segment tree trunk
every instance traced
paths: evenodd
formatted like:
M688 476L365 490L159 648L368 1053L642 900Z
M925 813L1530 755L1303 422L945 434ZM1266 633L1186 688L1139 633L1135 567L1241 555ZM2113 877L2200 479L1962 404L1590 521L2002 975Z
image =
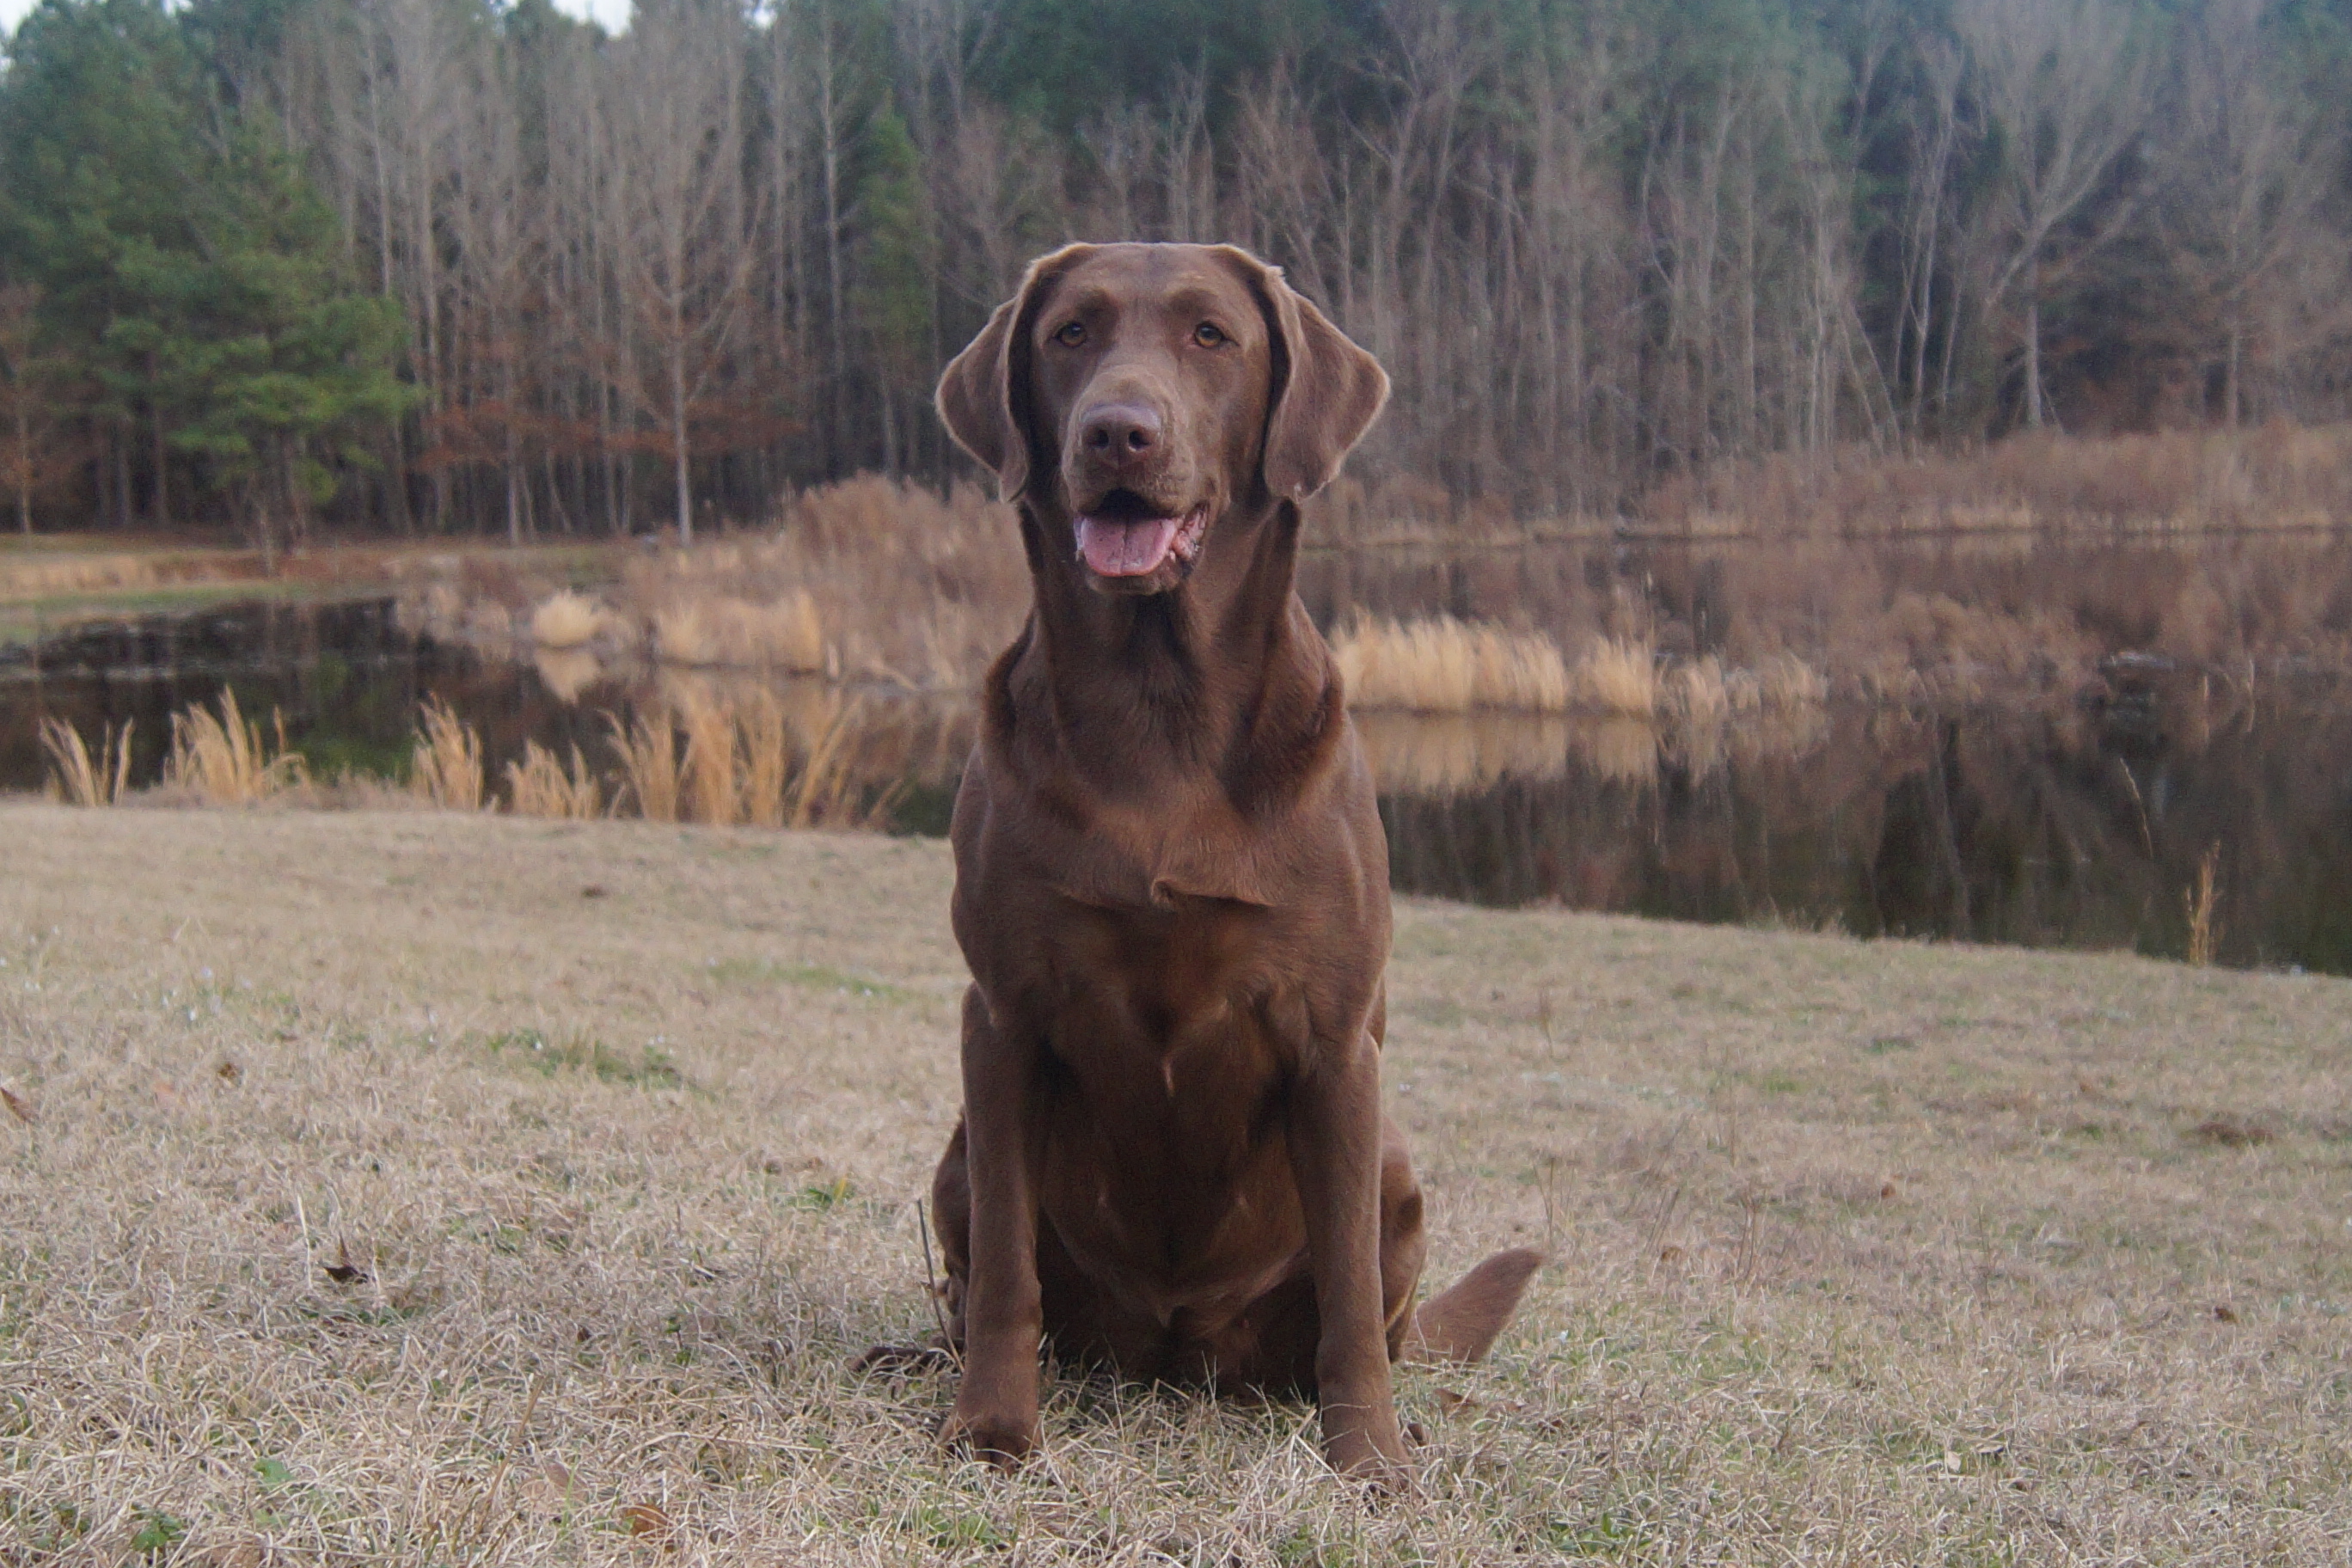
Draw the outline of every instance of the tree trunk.
M168 461L169 454L163 412L160 408L151 407L152 458L154 471L153 490L151 506L152 524L159 531L168 530L172 526L168 500ZM151 355L150 374L153 376L154 369Z
M2225 379L2226 425L2231 431L2238 430L2241 421L2241 384L2243 331L2242 323L2233 310L2229 327Z
M835 89L834 44L829 28L823 33L818 57L819 109L824 188L826 249L830 317L830 377L826 432L828 478L839 478L845 440L842 415L845 375L845 315L839 181L840 142L839 108Z
M674 470L678 535L680 546L692 546L693 541L688 436L684 339L682 335L674 339L670 358Z
M2038 262L2030 260L2026 271L2025 353L2026 359L2026 423L2029 428L2038 429L2042 426L2043 401L2040 350Z
M119 531L128 531L132 524L129 455L129 429L119 421L111 443L113 462L116 511L115 525Z
M14 409L17 454L17 510L21 533L29 536L34 532L30 499L32 474L32 448L27 394L20 387L14 400Z

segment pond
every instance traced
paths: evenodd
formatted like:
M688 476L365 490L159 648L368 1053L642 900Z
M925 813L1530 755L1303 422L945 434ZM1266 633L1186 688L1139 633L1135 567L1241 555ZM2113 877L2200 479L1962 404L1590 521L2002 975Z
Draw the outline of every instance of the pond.
M1939 709L1843 704L1736 719L1707 732L1659 731L1640 721L1371 713L1359 717L1380 783L1397 889L1468 900L2024 944L2184 953L2201 868L2210 866L2215 951L2221 963L2352 972L2352 707L2323 684L2245 697L2158 660L2117 659L2079 691ZM0 789L38 790L46 778L38 721L60 717L93 738L107 725L132 724L134 783L158 777L173 713L232 688L249 716L282 711L289 736L319 770L395 773L405 764L420 702L439 698L481 733L491 774L530 742L608 759L612 719L645 700L691 700L694 675L616 675L551 658L509 663L409 628L391 600L322 605L255 605L80 629L0 653ZM808 681L783 688L788 708L847 718L856 785L894 831L941 833L971 727L962 705L887 689L846 692Z

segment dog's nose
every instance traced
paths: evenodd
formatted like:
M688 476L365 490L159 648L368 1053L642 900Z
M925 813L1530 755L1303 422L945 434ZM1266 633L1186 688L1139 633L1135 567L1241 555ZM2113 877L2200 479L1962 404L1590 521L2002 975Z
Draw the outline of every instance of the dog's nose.
M1161 443L1162 425L1160 415L1150 407L1134 404L1109 404L1088 410L1079 433L1083 448L1089 457L1118 466L1149 458Z

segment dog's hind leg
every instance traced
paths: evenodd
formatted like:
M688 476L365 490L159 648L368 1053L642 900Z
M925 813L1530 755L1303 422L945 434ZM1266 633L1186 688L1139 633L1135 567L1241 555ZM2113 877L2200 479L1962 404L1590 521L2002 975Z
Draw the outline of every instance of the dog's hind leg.
M1545 1258L1533 1249L1518 1248L1497 1253L1484 1260L1448 1290L1419 1307L1403 1347L1406 1359L1470 1363L1482 1359L1513 1315L1532 1276Z

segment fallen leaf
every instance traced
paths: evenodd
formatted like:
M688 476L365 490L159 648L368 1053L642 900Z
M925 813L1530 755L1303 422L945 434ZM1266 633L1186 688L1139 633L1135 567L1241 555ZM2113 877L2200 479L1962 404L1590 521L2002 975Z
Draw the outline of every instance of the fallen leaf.
M324 1267L323 1272L335 1283L347 1285L366 1279L366 1271L352 1263L346 1242L338 1242L338 1262Z
M5 1103L6 1110L20 1121L27 1125L37 1124L37 1119L28 1101L9 1087L0 1084L0 1103Z
M621 1519L630 1535L666 1548L674 1548L676 1523L659 1506L648 1503L625 1505L621 1510Z
M536 1474L527 1479L520 1489L523 1505L531 1512L546 1516L559 1515L570 1502L572 1487L571 1471L560 1462L551 1460Z

